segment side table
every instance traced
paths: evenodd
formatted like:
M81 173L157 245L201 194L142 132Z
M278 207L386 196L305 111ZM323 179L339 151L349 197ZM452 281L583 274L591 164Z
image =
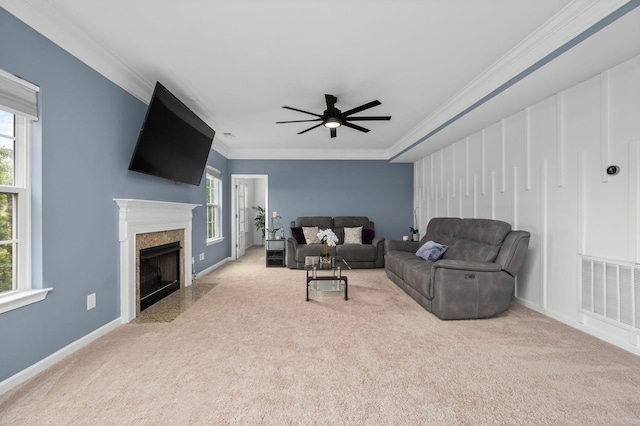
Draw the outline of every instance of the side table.
M265 247L266 267L285 267L286 251L286 240L282 239L266 239L265 242Z

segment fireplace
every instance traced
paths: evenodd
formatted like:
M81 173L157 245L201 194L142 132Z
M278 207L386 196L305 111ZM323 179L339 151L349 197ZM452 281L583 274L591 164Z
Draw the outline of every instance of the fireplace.
M135 267L135 308L136 316L143 310L178 289L186 285L184 261L185 229L179 229L135 234L135 248L136 252Z
M142 311L175 291L180 289L181 285L180 262L180 244L177 240L176 242L169 243L140 250L139 255L140 259L139 278L139 311Z
M191 268L192 252L192 210L199 205L192 204L156 201L127 199L114 199L119 208L120 274L121 301L121 320L124 324L134 319L140 311L140 252L145 249L178 242L180 248L178 252L179 262L177 269L179 286L184 287L190 286L192 282Z

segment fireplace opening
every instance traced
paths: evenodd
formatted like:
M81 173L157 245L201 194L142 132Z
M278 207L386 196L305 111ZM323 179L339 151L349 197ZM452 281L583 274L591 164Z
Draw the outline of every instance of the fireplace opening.
M140 311L147 308L180 288L180 251L181 247L179 241L140 250Z

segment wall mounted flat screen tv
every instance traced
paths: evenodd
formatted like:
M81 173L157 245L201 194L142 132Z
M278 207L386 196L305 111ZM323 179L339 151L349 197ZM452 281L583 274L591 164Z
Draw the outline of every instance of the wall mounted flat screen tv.
M201 180L214 136L216 132L209 126L161 84L157 81L156 86L143 123L133 155L130 162L129 169L135 171L198 186Z

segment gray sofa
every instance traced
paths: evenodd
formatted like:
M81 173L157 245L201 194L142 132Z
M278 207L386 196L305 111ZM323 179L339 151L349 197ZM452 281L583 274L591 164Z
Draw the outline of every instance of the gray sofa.
M512 299L515 277L524 262L530 238L529 232L512 230L509 224L501 221L485 219L434 218L429 221L426 233L421 242L386 240L385 268L387 276L427 310L442 319L470 319L491 317L507 310ZM439 260L432 262L415 255L418 248L430 240L450 247Z
M308 227L318 226L319 229L332 229L339 240L338 245L329 248L331 255L343 257L350 267L354 269L360 268L384 268L384 238L375 235L370 244L344 244L344 227L361 227L365 230L370 230L370 235L374 233L374 223L368 217L354 216L339 216L335 217L325 216L312 216L308 217L299 217L291 223L291 228ZM323 250L323 244L311 244L301 243L292 236L287 238L287 267L291 269L304 269L306 256L318 256Z

